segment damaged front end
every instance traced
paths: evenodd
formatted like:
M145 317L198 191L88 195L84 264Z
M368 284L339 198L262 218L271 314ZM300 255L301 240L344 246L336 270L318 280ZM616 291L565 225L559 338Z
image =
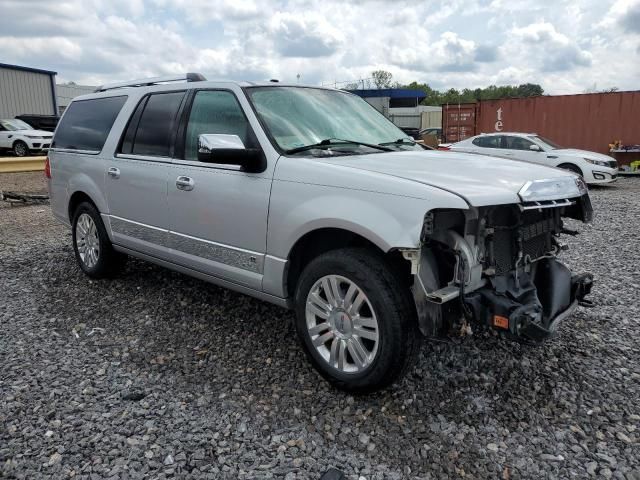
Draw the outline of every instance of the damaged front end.
M585 303L592 286L592 274L573 275L567 267L557 260L558 254L567 247L560 242L561 235L578 233L564 228L563 217L573 218L584 222L591 222L593 212L585 184L578 177L561 178L527 183L520 192L521 203L471 208L467 210L433 210L426 215L422 233L421 249L403 252L406 258L412 261L414 274L413 292L422 333L428 336L438 335L458 322L477 322L508 333L515 337L531 341L541 341L553 334L560 322L572 313L578 304Z

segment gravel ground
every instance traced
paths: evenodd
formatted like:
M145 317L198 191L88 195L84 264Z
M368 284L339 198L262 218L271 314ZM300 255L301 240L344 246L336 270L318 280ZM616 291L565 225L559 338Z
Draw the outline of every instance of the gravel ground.
M47 192L44 173L40 171L41 172L33 172L13 173L9 174L5 173L0 173L0 191L11 191L25 193L34 193L41 194Z
M640 359L638 291L640 287L638 252L640 180L622 179L617 185L592 191L597 217L593 226L574 225L584 233L569 242L573 248L563 256L576 271L591 270L597 279L592 297L597 308L581 309L562 327L560 335L539 347L524 346L486 334L425 344L416 370L389 391L357 398L329 388L309 366L294 338L290 312L133 259L119 280L94 282L82 275L73 258L70 233L52 219L48 206L0 208L0 478L160 479L165 478L256 478L317 479L330 467L337 467L351 479L412 478L601 478L640 479Z

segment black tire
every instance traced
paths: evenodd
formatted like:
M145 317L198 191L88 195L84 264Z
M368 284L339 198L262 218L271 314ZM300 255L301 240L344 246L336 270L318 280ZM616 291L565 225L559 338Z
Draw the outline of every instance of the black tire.
M24 157L29 155L29 150L28 145L23 141L19 140L13 143L13 150L14 154L18 157Z
M401 378L415 363L422 340L419 330L415 308L409 287L394 271L381 254L365 248L347 248L328 252L317 257L306 266L301 275L295 292L296 329L305 353L313 365L324 378L337 388L356 393L368 393L385 388ZM312 337L308 330L306 315L307 297L317 281L328 275L338 275L354 282L367 297L377 318L379 339L376 353L369 366L358 372L346 373L332 366L321 355L313 344Z
M112 277L121 271L126 262L127 256L114 250L107 233L99 213L95 206L89 202L83 202L79 204L74 213L72 223L72 234L73 246L77 262L85 274L92 278L98 279ZM89 266L82 258L79 250L78 241L78 222L83 214L88 215L95 225L99 250L95 264Z
M582 177L583 175L582 171L578 166L571 164L562 164L557 167L563 169L568 170Z

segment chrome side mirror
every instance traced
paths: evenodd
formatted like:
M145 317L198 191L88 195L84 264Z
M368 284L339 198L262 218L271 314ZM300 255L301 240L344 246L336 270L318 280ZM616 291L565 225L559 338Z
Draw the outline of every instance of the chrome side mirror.
M198 136L198 161L205 163L212 163L228 165L238 165L245 171L255 173L264 171L266 168L266 158L262 150L258 148L246 148L239 136L227 134L202 134Z
M215 150L220 149L245 149L245 146L239 136L227 134L201 134L198 138L198 153L211 153Z

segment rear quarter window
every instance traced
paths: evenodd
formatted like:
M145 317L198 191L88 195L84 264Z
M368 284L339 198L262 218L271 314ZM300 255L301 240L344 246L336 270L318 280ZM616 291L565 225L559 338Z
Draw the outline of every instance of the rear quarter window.
M118 96L76 101L71 103L67 109L56 131L52 144L53 148L90 151L97 153L101 151L116 118L123 106L127 98L126 96Z

